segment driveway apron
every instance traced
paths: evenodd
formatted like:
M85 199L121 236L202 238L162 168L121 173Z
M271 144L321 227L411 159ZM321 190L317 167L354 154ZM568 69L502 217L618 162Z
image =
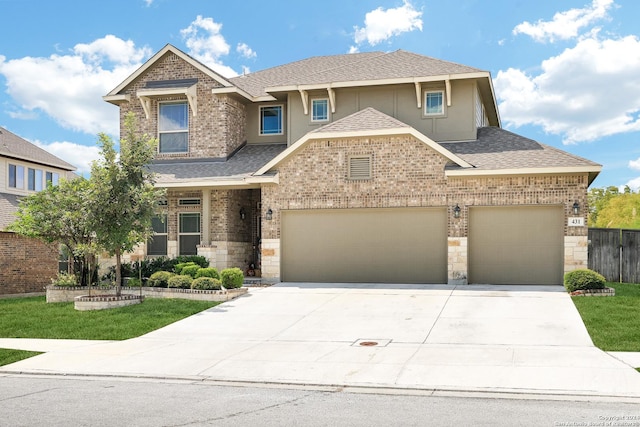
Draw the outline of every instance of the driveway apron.
M478 286L285 283L265 288L252 288L248 294L138 338L117 342L92 342L84 345L48 346L45 354L0 368L1 373L65 374L207 379L218 381L429 390L475 391L640 397L640 374L630 366L594 347L577 311L563 288L558 286ZM19 348L19 340L0 339L0 347ZM30 341L30 349L37 345Z

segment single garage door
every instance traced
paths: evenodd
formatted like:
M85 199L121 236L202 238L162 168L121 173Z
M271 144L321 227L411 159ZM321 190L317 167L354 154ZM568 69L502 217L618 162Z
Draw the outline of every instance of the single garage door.
M564 243L564 215L562 206L528 206L524 207L471 207L469 214L469 283L484 284L534 284L549 285L562 284L563 277Z
M384 283L447 283L447 231L446 210L442 208L390 208L386 209L338 209L282 211L281 238L281 280L292 282Z

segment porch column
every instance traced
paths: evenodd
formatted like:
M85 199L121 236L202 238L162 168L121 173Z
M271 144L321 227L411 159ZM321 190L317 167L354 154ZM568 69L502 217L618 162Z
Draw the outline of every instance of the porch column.
M202 189L202 231L201 244L206 246L211 244L210 226L211 222L211 189Z

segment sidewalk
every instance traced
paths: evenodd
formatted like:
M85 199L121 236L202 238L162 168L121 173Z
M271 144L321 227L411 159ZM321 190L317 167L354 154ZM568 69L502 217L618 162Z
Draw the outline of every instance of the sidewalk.
M0 368L0 374L26 373L197 379L218 381L328 386L365 387L408 390L520 393L549 395L640 398L640 374L622 360L632 360L637 354L606 353L594 347L569 296L555 287L522 287L384 286L283 284L268 288L252 289L248 295L193 316L141 337L121 342L99 342L0 339L0 347L49 351L45 354Z

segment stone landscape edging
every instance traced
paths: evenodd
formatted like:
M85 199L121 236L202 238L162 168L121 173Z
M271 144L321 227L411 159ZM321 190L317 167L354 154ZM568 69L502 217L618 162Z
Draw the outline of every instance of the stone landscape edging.
M142 287L142 296L150 298L170 298L194 300L222 302L231 300L248 292L246 288L215 290L197 290L174 288L166 288ZM54 302L73 302L76 297L94 295L115 296L116 292L116 288L112 286L108 287L68 287L46 286L46 299L47 303ZM122 287L122 295L140 295L141 292L139 287Z

